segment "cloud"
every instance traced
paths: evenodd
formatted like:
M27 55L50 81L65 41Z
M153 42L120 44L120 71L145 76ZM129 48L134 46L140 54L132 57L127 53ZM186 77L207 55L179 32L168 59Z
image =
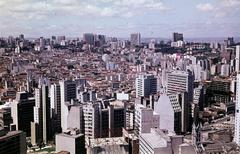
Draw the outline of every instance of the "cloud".
M240 18L240 0L219 0L214 3L204 3L196 5L196 8L201 11L206 12L212 13L211 14L213 18L212 20L214 20L214 18L220 19L224 20L223 19L227 20L235 18Z
M240 0L221 0L223 5L227 7L236 7L240 5Z
M206 4L198 4L196 7L198 10L206 12L211 11L213 11L215 9L213 5L209 3L204 3Z
M47 16L53 13L56 13L68 15L89 15L99 17L111 17L115 16L122 17L131 17L135 14L143 13L147 11L151 11L158 10L162 11L168 9L168 7L160 1L156 0L114 0L116 1L110 0L90 0L86 1L74 0L52 0L48 1L30 0L11 0L13 1L5 0L1 0L0 3L1 8L0 11L0 16L11 16L16 18L21 17L27 19L32 19L36 16L37 17L42 17Z

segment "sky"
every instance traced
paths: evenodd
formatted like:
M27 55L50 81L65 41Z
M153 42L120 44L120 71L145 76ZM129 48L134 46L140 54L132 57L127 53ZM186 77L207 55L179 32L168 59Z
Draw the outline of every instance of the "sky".
M173 32L178 32L183 33L185 37L193 38L198 37L225 37L229 36L240 37L240 0L0 0L0 36L17 36L22 33L27 37L48 37L54 35L65 35L68 37L82 37L83 33L89 33L103 34L108 36L125 37L129 37L130 33L140 32L143 37L155 37L170 38Z

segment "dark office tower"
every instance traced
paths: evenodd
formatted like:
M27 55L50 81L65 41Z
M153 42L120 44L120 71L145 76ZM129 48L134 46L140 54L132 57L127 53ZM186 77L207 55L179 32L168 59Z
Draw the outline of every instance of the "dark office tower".
M130 35L131 46L132 45L140 45L141 41L141 34L139 33L134 33Z
M24 40L24 35L22 34L20 34L19 37L20 40Z
M230 46L234 44L234 38L232 37L228 37L226 41L227 41L227 45Z
M6 133L4 130L0 130L0 154L26 154L27 152L26 140L26 136L25 132L19 131L11 131Z
M61 133L61 98L60 85L58 84L52 84L50 90L50 95L51 109L52 107L51 112L51 116L53 119L53 127L52 127L54 132L59 133Z
M35 99L34 97L30 97L28 92L19 92L16 94L16 98L17 99L13 100L11 108L11 113L13 120L13 125L17 126L16 127L16 130L20 130L26 132L26 135L29 136L31 135L31 122L32 122L34 118L33 113L33 108L35 104Z
M174 32L173 35L173 41L175 42L179 41L183 41L183 34Z
M90 33L84 33L83 36L83 41L90 45L94 45L94 34Z
M56 36L52 36L53 37L51 38L54 42L56 40Z
M135 80L136 93L136 97L149 97L149 96L157 93L157 78L156 78L152 75L138 75L138 76Z
M57 39L58 42L64 41L66 39L65 36L58 36Z
M40 88L35 89L35 98L34 117L34 122L31 122L31 141L33 145L39 144L40 143L44 143L46 144L52 136L51 137L50 118L50 100L48 96L48 86L47 86L43 84L38 87Z
M98 35L98 39L100 46L104 45L106 42L106 40L105 35Z

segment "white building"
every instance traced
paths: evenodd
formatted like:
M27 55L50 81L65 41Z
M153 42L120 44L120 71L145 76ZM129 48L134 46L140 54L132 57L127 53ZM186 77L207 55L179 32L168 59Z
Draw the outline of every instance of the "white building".
M239 72L240 68L240 45L237 45L236 48L236 52L235 65L235 71L238 72Z
M155 48L155 41L156 40L152 39L149 44L148 47L150 49L154 50Z
M144 107L142 104L135 104L135 124L134 129L135 129L137 134L145 133L149 133L152 127L153 128L158 128L159 126L159 115L155 113L152 109Z
M135 82L136 90L136 97L147 97L152 94L156 94L157 90L157 78L156 78L152 75L140 75L136 78Z
M238 74L237 77L237 85L236 90L237 88L236 95L236 104L235 119L235 127L234 136L234 140L239 146L240 144L240 110L239 112L240 108L240 74Z
M179 117L178 121L177 118L175 121L176 116L175 115L176 112L178 115L181 115L181 107L177 101L177 99L176 95L173 94L168 96L167 94L162 94L157 102L155 102L154 106L154 110L158 115L159 113L160 118L160 122L159 127L160 129L164 129L170 131L175 131L174 127L178 124L176 122L180 123L181 121L181 116L179 116Z
M184 43L184 42L180 40L176 42L171 42L171 47L183 47Z
M73 105L75 106L71 106L68 116L68 121L67 125L68 123L67 127L70 128L76 128L81 132L79 133L84 133L84 124L83 111L83 107L80 105Z
M83 106L84 119L85 135L85 139L90 139L99 138L100 136L100 111L101 109L99 104L97 103L89 103Z
M230 68L229 64L223 64L221 67L221 76L228 77L230 72Z
M37 143L42 141L43 142L46 144L50 137L51 137L50 130L51 129L50 124L50 101L48 95L48 86L44 85L41 85L39 88L35 89L35 98L34 117L34 122L31 122L31 141L33 145L37 144Z
M140 134L139 141L139 153L142 154L178 154L179 152L179 147L183 142L183 136L178 136L173 132L164 130L156 129L151 129L151 132L147 133L144 133Z
M84 134L80 134L79 131L79 130L74 129L72 130L67 130L66 132L59 134L56 135L56 152L65 151L70 152L70 154L82 154L86 153L85 146Z
M76 82L74 81L68 80L66 81L61 81L59 82L61 94L60 93L61 97L61 123L62 131L66 131L67 129L67 118L69 110L68 109L68 104L71 100L76 98L76 92L77 94L76 86Z
M179 71L177 70L167 74L167 93L170 94L174 94L184 92L188 92L189 99L190 103L193 99L193 89L194 77L191 71Z

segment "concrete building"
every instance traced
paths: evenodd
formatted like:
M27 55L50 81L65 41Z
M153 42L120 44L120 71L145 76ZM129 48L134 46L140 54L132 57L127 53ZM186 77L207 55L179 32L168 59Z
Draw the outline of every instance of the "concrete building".
M26 138L26 134L24 132L20 131L14 131L6 132L2 130L0 130L0 153L3 154L25 154L27 153Z
M160 123L160 119L159 115L154 112L153 109L147 108L142 105L143 104L135 104L135 109L134 128L136 135L138 135L142 133L149 133L152 127L153 128L159 128Z
M80 133L78 129L71 129L66 132L59 134L56 135L56 152L66 151L70 153L71 154L85 154L86 152L85 148L85 144L84 135Z
M127 143L123 137L113 137L111 138L107 138L91 139L88 141L87 142L87 146L86 144L87 149L87 153L90 154L99 154L106 153L111 154L109 153L124 154L129 154L129 144Z
M214 101L218 103L228 103L231 99L231 83L232 81L228 79L224 79L218 78L217 79L213 79L206 88L206 89L208 93L205 94L209 95L207 97L207 102Z
M204 86L201 85L195 88L194 89L194 93L193 104L194 104L198 106L200 111L203 111L205 103L205 97L206 91Z
M223 64L221 67L221 76L226 77L228 77L230 73L230 68L229 64Z
M151 129L151 132L147 133L144 133L140 134L139 141L139 154L179 154L179 147L183 142L183 136L178 136L173 133L174 132L158 129Z
M48 96L49 92L48 90L48 86L47 86L43 84L38 87L40 88L35 89L35 99L34 116L34 120L35 121L31 122L31 142L34 146L35 145L42 142L46 144L47 144L48 140L51 139L52 135L50 124L51 124L50 113L50 100Z
M83 106L84 119L84 123L85 137L87 139L99 138L100 136L100 113L101 107L100 109L100 104L96 103L90 103Z
M92 90L88 90L84 91L81 91L80 94L78 94L79 99L81 103L92 101L96 101L96 91Z
M70 128L76 128L78 129L80 133L84 133L84 122L83 109L82 105L73 105L75 106L71 106L69 113L67 119L68 117L67 127Z
M67 118L69 111L68 105L70 101L76 99L76 92L77 94L76 86L76 82L72 80L64 80L66 81L61 81L59 82L60 88L61 105L61 123L62 131L66 131L67 129Z
M173 94L185 92L188 92L188 98L191 103L193 100L193 89L194 77L191 71L180 71L176 70L176 71L171 72L167 74L167 93L169 94Z
M156 94L157 92L157 78L156 78L152 75L140 75L136 78L135 82L136 90L136 97L148 97L153 94Z
M236 47L236 51L235 64L235 71L238 72L240 71L240 45L237 45Z
M182 109L180 103L178 102L177 95L175 94L168 95L166 94L161 94L157 102L155 102L154 109L154 110L160 117L160 123L159 128L162 129L174 132L179 133L181 132L182 116Z
M186 143L184 143L180 145L179 148L179 154L197 154L197 153L194 146L190 144Z
M2 130L6 131L10 131L10 125L12 122L11 112L11 108L3 108L1 109L0 110L0 130L4 129Z
M234 139L234 143L235 141L237 145L240 145L240 74L237 74L237 85L236 100L236 105L235 109L236 107L235 116L235 124Z
M139 33L132 33L130 36L131 45L140 45L141 41L141 34Z
M16 130L20 130L26 132L26 133L27 136L31 136L31 122L34 121L34 114L35 98L30 96L30 94L29 93L24 91L25 92L17 92L16 97L16 98L11 104L11 115L13 119L13 125L17 126L16 127Z
M86 139L90 138L90 139L102 137L117 137L122 136L122 128L126 128L126 112L125 105L121 102L122 103L114 102L103 101L101 102L97 102L89 103L83 106L84 124L85 135Z
M60 133L61 131L61 96L60 85L58 84L52 84L50 88L50 95L51 111L51 115L53 124L52 128L53 126L53 131L57 133Z

